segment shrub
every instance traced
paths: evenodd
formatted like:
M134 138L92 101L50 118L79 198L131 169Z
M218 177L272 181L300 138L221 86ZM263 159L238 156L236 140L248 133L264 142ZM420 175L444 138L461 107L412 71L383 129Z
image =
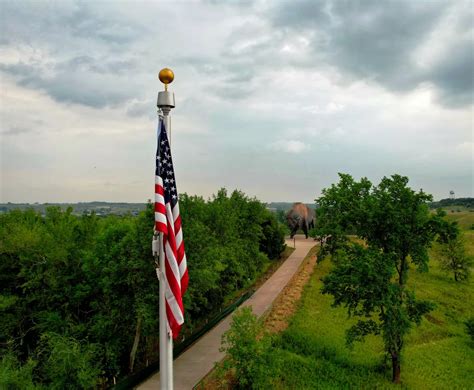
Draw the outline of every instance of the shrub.
M19 390L39 389L33 384L33 371L37 363L30 359L24 364L22 366L12 354L8 353L0 360L0 389Z
M470 274L470 268L473 263L472 257L467 254L462 234L456 222L443 224L444 225L439 235L438 240L441 244L439 251L440 255L441 266L445 270L453 273L455 281L463 281L469 278Z
M266 218L262 225L263 232L263 237L260 241L260 250L264 253L271 259L277 259L281 254L285 248L284 238L285 232L284 226L279 223L273 215L269 213Z
M252 312L251 307L244 307L236 312L233 317L230 329L222 336L222 346L221 351L226 352L227 358L224 362L224 370L234 370L238 388L243 389L255 388L254 384L258 382L266 373L265 356L268 350L268 338L263 337L263 325Z
M466 331L469 336L470 336L472 344L473 342L474 344L474 317L472 317L465 321Z
M92 389L96 387L100 373L99 363L97 358L98 354L98 349L95 345L87 344L82 344L75 339L60 335L51 333L46 333L42 336L39 348L43 372L46 377L46 381L50 382L49 388L54 389Z

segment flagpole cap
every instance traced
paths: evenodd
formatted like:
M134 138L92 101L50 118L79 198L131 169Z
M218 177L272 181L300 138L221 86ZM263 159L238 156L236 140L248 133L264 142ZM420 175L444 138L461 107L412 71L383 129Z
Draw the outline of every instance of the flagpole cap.
M165 86L165 91L167 91L168 84L170 84L173 82L174 78L174 74L172 70L168 68L163 68L159 73L159 79Z

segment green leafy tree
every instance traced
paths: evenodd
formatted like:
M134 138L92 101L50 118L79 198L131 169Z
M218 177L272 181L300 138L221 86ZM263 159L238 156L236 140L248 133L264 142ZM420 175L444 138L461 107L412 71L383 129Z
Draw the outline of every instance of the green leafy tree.
M143 367L157 358L158 312L158 285L150 245L154 223L154 206L150 202L140 216L117 216L75 215L71 209L62 210L58 207L48 207L44 216L32 210L21 211L17 210L0 214L0 357L9 357L1 360L0 378L11 384L21 383L24 388L46 384L50 388L63 388L68 375L76 388L106 386ZM271 257L281 249L281 239L274 217L261 202L236 191L229 194L224 188L210 200L182 195L180 205L190 280L189 288L184 300L186 313L183 337L197 329L218 312L244 288L248 287L263 270Z
M284 242L285 231L284 227L280 224L272 214L268 213L264 219L262 223L262 230L263 236L260 241L260 251L266 254L271 259L277 259L285 248L285 240Z
M441 245L439 251L442 268L447 271L453 273L453 277L456 282L463 281L469 278L471 269L474 262L472 257L467 254L465 247L465 243L460 230L456 222L445 222L438 237L438 240Z
M400 363L405 337L414 324L419 324L423 316L434 307L430 302L417 300L414 293L407 286L410 263L422 271L428 270L428 257L427 250L434 238L440 223L439 215L430 215L427 204L432 198L422 191L416 192L408 187L408 178L396 174L389 178L384 177L378 186L372 186L371 182L364 178L358 183L350 175L340 174L340 182L323 191L323 195L319 200L322 218L322 228L335 237L338 244L333 249L334 268L324 280L323 293L334 295L334 306L342 305L346 307L349 315L364 318L347 331L348 342L359 341L369 334L380 334L383 338L386 352L392 357L392 380L396 383L400 383ZM344 236L349 233L354 234L365 242L366 246L353 244Z

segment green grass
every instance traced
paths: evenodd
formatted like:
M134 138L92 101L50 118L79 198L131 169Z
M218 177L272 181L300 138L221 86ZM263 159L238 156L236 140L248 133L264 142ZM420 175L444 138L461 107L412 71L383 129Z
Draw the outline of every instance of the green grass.
M469 230L474 224L474 210L469 212L469 209L460 207L461 208L445 208L446 215L446 219L450 221L456 221L462 230ZM454 209L454 212L450 211ZM459 209L460 211L455 211Z
M269 379L263 388L294 389L375 389L401 388L391 382L391 364L385 357L381 337L369 336L364 343L357 343L351 351L345 346L345 331L355 320L347 318L345 309L331 307L332 297L320 294L322 283L319 279L330 271L331 263L328 259L318 265L305 290L296 313L290 322L290 326L280 335L274 338L266 369ZM434 249L429 273L420 273L412 268L409 283L419 298L428 299L436 303L437 307L424 319L419 327L414 327L406 339L401 368L402 388L413 389L474 389L474 348L465 331L464 320L474 315L472 303L474 299L474 282L455 283L451 275L440 269ZM469 253L474 254L473 231L465 231Z

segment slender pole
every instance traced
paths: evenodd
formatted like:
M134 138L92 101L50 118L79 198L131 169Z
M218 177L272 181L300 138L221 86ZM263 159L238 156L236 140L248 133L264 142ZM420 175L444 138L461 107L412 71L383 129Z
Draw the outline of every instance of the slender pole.
M162 383L167 385L163 389L169 390L173 390L173 340L171 332L172 331L165 327L165 332L163 332L166 338L166 350L164 358L166 359L166 363L164 365L164 371L162 371L160 366L160 389ZM163 114L163 118L165 126L167 132L170 132L170 118L169 113L171 109L170 107L161 107ZM162 246L163 268L161 269L165 270L164 266L164 251ZM162 372L164 373L166 369L166 375L161 379ZM160 327L160 338L162 331ZM164 315L166 319L166 311ZM163 273L163 279L165 276ZM163 297L163 303L165 298Z
M159 314L160 326L160 390L173 390L173 340L171 332L168 328L166 312L165 289L166 280L165 269L165 258L163 242L163 234L160 232L160 251L159 255L160 265L160 310ZM166 131L170 134L171 130L170 126L171 124L169 113L175 106L175 102L174 93L168 91L168 84L172 82L174 78L173 72L169 69L165 68L160 71L159 78L165 85L165 91L158 92L157 107L161 110Z
M159 341L160 375L160 390L166 390L170 389L167 387L168 381L167 374L168 376L168 352L167 343L168 345L167 328L166 310L165 301L165 259L163 245L163 233L159 233L159 272L158 270L159 278Z

